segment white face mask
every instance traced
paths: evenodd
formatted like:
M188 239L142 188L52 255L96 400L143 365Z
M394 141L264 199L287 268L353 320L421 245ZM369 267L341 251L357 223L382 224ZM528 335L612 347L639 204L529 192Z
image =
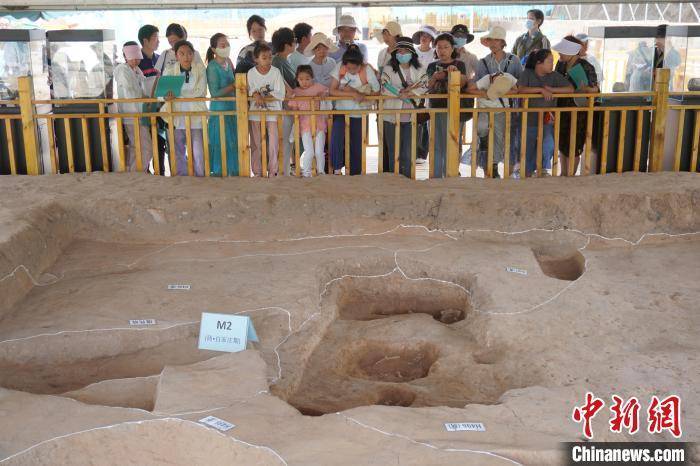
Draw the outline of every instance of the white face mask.
M232 47L228 46L224 48L215 48L214 50L217 56L221 57L222 58L227 58L230 56L231 48Z

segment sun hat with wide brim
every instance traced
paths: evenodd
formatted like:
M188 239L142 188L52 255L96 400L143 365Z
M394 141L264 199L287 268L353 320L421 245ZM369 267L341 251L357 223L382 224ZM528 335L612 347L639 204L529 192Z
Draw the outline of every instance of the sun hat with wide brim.
M352 28L356 30L359 29L352 15L342 15L339 20L336 27L333 30L333 35L337 35L339 28L344 27Z
M384 30L388 31L390 35L395 37L402 36L402 31L401 27L399 23L395 21L388 21L382 29L382 33Z
M419 30L415 32L412 36L413 43L417 45L420 44L420 35L425 34L429 35L433 41L437 36L437 31L434 27L427 25L422 25Z
M507 74L503 74L496 77L490 85L486 92L488 99L493 100L501 98L505 95L509 93L517 81L512 75Z
M309 57L314 55L314 49L319 45L324 45L329 49L329 53L333 53L337 51L338 47L322 32L317 33L313 34L311 41L304 51L305 56Z
M490 39L506 41L506 32L504 28L499 26L493 26L488 32L488 33L480 38L480 42L481 42L483 46L485 41Z
M560 42L551 47L551 50L563 55L572 56L577 55L581 49L581 45L577 43L564 39L563 38Z
M404 49L409 51L410 52L414 55L418 55L412 40L408 37L398 37L397 39L396 50L400 49Z
M461 24L453 26L450 32L454 37L460 36L464 36L467 40L467 44L472 42L474 40L475 36L469 32L468 26Z

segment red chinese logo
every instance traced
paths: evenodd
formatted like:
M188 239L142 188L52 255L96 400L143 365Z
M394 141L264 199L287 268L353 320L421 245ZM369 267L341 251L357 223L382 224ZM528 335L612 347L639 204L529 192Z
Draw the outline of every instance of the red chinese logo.
M661 433L667 429L674 437L678 438L682 436L681 421L681 398L676 395L671 395L661 400L656 396L652 396L647 411L647 431L651 434ZM635 396L625 400L617 395L612 395L612 403L610 410L612 414L609 424L611 432L621 433L625 430L632 435L638 432L640 425L640 414L641 406L639 401ZM572 418L576 423L583 423L583 435L589 439L593 439L592 420L606 404L602 399L596 397L593 393L587 392L585 402L582 406L576 406L573 411Z
M605 404L603 400L595 397L592 393L588 392L586 395L586 403L580 407L575 407L572 416L573 420L578 423L583 422L584 426L583 431L585 436L590 439L593 437L591 423L591 421L604 405Z
M653 396L648 411L648 429L649 433L661 433L664 429L672 433L674 437L679 438L682 434L680 419L680 409L681 401L679 396L671 395L660 401L657 396Z
M623 399L616 395L612 396L614 404L610 409L613 413L613 417L610 421L610 431L620 433L624 427L631 434L635 434L639 428L639 413L640 405L638 399L635 397L630 398L627 402L623 403Z

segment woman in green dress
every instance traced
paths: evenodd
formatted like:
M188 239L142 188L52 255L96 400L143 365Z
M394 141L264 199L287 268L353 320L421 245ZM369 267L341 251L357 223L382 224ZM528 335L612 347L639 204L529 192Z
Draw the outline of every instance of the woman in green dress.
M229 57L231 49L227 36L221 33L217 33L210 38L210 46L206 53L207 65L207 79L211 97L235 97L235 80L234 67ZM228 176L237 176L239 172L238 155L237 124L235 115L224 115L224 121L226 152L226 169ZM210 170L211 176L222 176L222 155L220 133L220 116L214 115L209 118L208 127ZM212 101L209 110L213 112L222 111L232 111L236 109L235 101Z

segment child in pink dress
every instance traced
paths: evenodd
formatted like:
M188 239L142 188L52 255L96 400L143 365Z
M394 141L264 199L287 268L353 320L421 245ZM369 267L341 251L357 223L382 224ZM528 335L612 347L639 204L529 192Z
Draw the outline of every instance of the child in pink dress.
M303 177L310 177L312 172L312 162L315 156L317 174L323 174L325 158L324 151L327 126L327 121L325 115L316 115L315 138L312 134L312 116L300 116L299 120L300 130L304 151L301 157L301 171ZM313 71L310 65L301 65L297 68L296 77L299 86L293 90L293 97L320 97L328 95L328 87L313 82ZM296 110L316 110L320 107L318 102L306 100L289 101L289 108Z

